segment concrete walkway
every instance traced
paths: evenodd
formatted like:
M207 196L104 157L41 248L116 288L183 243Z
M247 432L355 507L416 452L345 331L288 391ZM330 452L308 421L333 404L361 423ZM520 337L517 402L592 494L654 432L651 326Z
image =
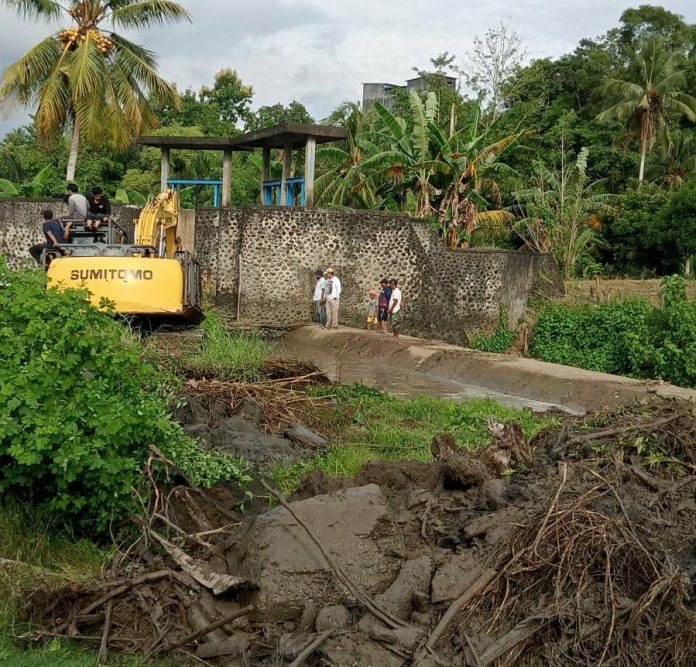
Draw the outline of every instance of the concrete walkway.
M571 414L582 414L610 406L649 400L657 396L695 401L696 392L655 381L642 381L524 358L484 353L448 344L423 340L405 336L396 341L390 336L349 328L327 331L313 325L290 331L279 345L279 353L313 362L324 370L334 381L349 382L359 381L400 396L430 394L461 400L477 396L489 396L509 405L530 407L535 410L558 409Z

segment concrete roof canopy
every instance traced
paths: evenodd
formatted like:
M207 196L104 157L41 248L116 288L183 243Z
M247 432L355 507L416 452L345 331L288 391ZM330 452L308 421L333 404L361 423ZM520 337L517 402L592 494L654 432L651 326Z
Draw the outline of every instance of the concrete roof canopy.
M289 144L294 148L305 147L307 138L311 137L315 139L316 144L345 140L348 136L348 132L345 128L323 125L305 124L288 122L271 127L259 129L231 139L233 149L246 149L261 148L282 149Z

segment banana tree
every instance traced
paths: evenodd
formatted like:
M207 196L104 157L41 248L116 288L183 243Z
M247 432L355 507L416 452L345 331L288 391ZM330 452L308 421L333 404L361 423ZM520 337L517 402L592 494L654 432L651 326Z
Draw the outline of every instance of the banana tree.
M53 174L53 167L50 164L42 169L29 181L18 185L4 178L0 178L0 198L19 197L38 197L44 194L44 187Z
M430 123L431 134L438 148L433 170L442 180L437 206L438 220L451 248L469 247L474 230L486 226L500 229L514 220L514 214L502 209L500 190L496 181L492 176L494 172L506 168L498 160L499 156L516 143L523 133L514 133L487 145L488 131L479 132L480 109L476 107L465 127L447 138L437 125Z
M409 98L411 117L410 127L404 119L393 114L377 101L374 108L382 123L380 130L382 141L386 148L364 161L361 168L365 173L371 173L372 177L386 178L386 182L403 210L411 195L411 211L418 217L431 217L436 213L431 204L432 197L438 193L431 183L434 165L431 152L432 127L437 116L438 98L434 92L429 92L424 102L416 91L411 91Z

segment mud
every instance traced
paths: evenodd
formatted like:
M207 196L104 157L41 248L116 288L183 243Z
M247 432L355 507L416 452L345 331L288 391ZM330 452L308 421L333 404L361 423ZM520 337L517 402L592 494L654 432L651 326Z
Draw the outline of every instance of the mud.
M313 457L328 446L328 441L300 424L293 422L287 425L280 434L265 429L263 409L250 399L245 399L235 406L228 400L211 396L184 395L176 417L188 434L199 439L200 446L204 449L213 449L240 457L257 469L269 469L275 465L291 463Z
M191 560L206 576L234 577L237 583L226 593L216 593L191 580L189 570L170 561L175 551L153 556L153 545L140 546L135 574L172 567L171 579L129 589L113 600L112 649L159 654L195 630L206 631L182 645L210 664L268 666L294 663L315 667L404 667L516 665L696 665L696 475L696 420L689 406L657 401L648 406L626 408L599 416L590 424L570 420L527 443L514 428L491 427L492 447L476 456L458 449L446 433L432 441L433 463L370 463L354 478L331 478L314 471L285 505L265 509L232 523L219 512L226 496L218 490L215 508L200 494L196 505L204 517L166 536L192 555ZM104 584L37 603L32 614L46 629L99 638L104 631L104 615L86 606L103 600ZM159 506L173 524L182 524L162 497ZM152 525L162 532L166 527L153 512ZM242 610L244 616L226 624L223 619ZM209 406L219 419L230 419L215 406Z

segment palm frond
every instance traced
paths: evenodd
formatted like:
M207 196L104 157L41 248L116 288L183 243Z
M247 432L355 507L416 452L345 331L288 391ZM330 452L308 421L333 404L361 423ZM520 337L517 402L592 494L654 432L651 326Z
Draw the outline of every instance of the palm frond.
M633 100L626 101L620 101L600 113L596 116L596 120L601 123L607 123L615 120L624 121L632 117L636 112L639 107L639 103Z
M605 82L604 87L605 91L609 96L622 99L622 100L635 99L640 99L644 93L644 87L633 82L610 78Z
M323 158L335 160L341 162L349 158L349 153L343 149L336 146L323 146L316 151L317 158Z
M27 105L33 103L41 87L45 81L55 69L63 51L59 41L54 36L50 36L37 44L5 70L2 86L0 86L0 99L12 97L21 103Z
M143 0L115 8L110 17L114 25L125 28L141 29L153 26L170 24L185 21L191 22L191 16L181 4L168 0Z
M677 111L683 115L692 122L696 122L696 98L688 94L680 92L675 92L670 95L670 97L665 99L665 108Z
M0 4L3 4L17 12L20 16L31 19L39 19L50 20L56 18L61 14L63 10L60 4L54 0L0 0Z
M503 210L494 210L490 211L478 211L476 214L476 223L480 225L497 226L502 226L507 225L516 220L516 216L509 211Z
M156 72L156 62L151 52L113 33L111 36L117 47L115 59L115 64L131 79L137 82L143 89L146 94L150 95L161 104L172 104L176 109L180 107L181 101L175 87L161 78Z
M50 147L55 139L63 129L69 117L72 108L69 81L67 75L67 70L69 62L69 52L65 49L61 54L53 69L45 80L38 93L38 106L35 121L40 146Z

